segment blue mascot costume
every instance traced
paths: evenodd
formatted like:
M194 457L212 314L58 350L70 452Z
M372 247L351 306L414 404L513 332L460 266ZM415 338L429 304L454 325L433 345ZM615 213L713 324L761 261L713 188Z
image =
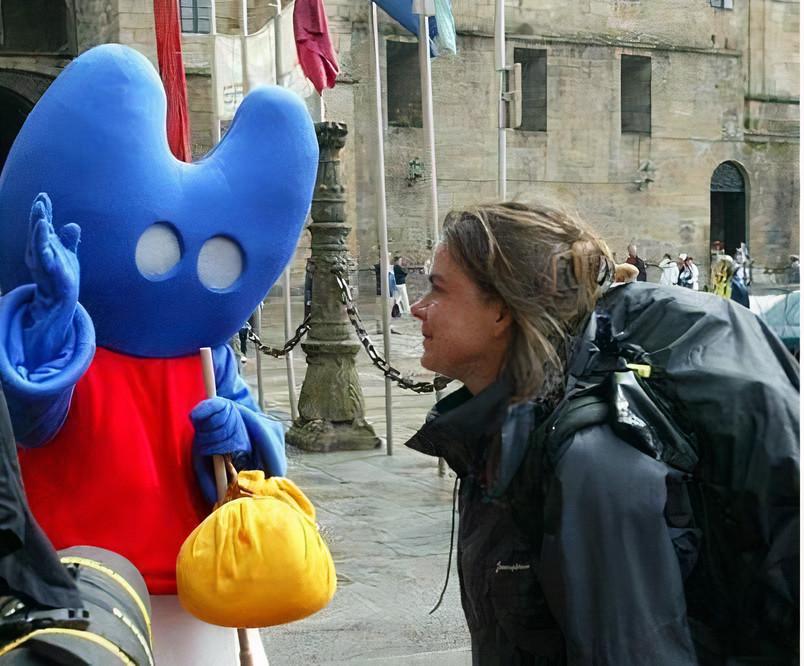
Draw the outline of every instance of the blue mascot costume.
M238 374L235 358L226 343L256 307L291 258L310 205L319 156L311 117L299 98L279 88L257 88L246 97L222 143L200 161L189 165L172 157L165 131L166 100L160 79L146 58L125 46L107 45L92 49L73 61L50 87L28 117L8 157L0 182L0 375L9 405L26 489L33 513L57 548L86 543L116 551L133 562L143 574L152 594L175 594L175 561L182 542L209 510L215 494L210 455L231 453L237 466L282 476L286 470L283 430L261 413ZM206 400L198 349L212 346L218 397Z

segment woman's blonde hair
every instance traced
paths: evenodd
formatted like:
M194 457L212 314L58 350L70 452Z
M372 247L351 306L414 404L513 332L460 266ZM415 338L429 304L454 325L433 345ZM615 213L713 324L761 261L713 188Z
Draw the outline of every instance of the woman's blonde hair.
M548 398L557 396L564 387L565 370L571 337L575 335L612 279L614 263L605 242L581 222L568 214L548 207L508 202L483 205L448 214L444 223L443 241L450 254L485 294L504 303L512 316L512 336L503 367L513 384L515 400L520 401L535 397Z

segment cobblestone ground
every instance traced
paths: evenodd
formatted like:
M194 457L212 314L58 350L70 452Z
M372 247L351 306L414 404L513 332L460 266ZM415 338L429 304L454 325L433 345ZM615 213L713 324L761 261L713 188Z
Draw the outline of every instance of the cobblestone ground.
M393 419L392 429L393 455L388 455L384 445L374 451L320 454L289 450L289 475L315 503L319 521L334 558L338 575L338 591L329 607L310 618L289 625L261 630L271 666L318 664L380 664L457 666L471 663L468 634L460 606L457 577L454 566L442 606L433 614L429 614L442 589L448 561L452 496L455 477L449 472L439 477L436 460L408 450L402 443L417 429L434 400L432 395L418 395L396 388L392 391ZM422 343L415 320L405 316L392 324L392 362L401 370L425 381L431 377L418 363ZM358 372L365 397L367 418L379 436L386 439L384 380L361 349L358 356ZM262 363L266 411L289 423L289 402L285 362L265 357ZM271 301L263 311L263 340L276 347L284 340L281 304ZM304 378L305 362L300 346L293 357L298 391ZM256 386L256 361L251 350L244 374L251 385ZM361 309L369 331L376 331L370 303ZM294 324L302 320L301 304L293 304ZM382 348L382 335L374 335L378 350Z

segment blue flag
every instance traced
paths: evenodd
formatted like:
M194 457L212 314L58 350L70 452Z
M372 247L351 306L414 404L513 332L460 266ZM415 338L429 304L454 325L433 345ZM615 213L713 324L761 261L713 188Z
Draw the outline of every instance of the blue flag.
M456 52L454 22L451 11L450 0L436 0L436 17L429 17L429 31L431 54L435 56ZM419 25L419 16L412 11L412 0L374 0L376 5L382 9L406 29L418 37Z

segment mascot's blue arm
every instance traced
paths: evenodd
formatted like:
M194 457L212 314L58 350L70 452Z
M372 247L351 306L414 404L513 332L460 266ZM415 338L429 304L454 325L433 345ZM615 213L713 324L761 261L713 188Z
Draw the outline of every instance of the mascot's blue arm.
M247 385L238 372L238 364L230 345L221 345L213 348L213 361L215 369L217 393L219 397L227 398L235 402L245 425L251 446L251 459L249 469L262 469L267 475L285 476L287 472L287 461L285 453L285 445L284 430L279 422L271 420L261 412Z
M32 361L25 355L25 315L35 296L35 285L22 285L0 298L0 377L8 404L16 440L21 446L34 447L44 444L54 437L63 424L67 414L75 385L90 365L95 353L95 330L89 315L81 305L77 304L62 348L55 350L38 350L42 358L49 359L30 367Z

